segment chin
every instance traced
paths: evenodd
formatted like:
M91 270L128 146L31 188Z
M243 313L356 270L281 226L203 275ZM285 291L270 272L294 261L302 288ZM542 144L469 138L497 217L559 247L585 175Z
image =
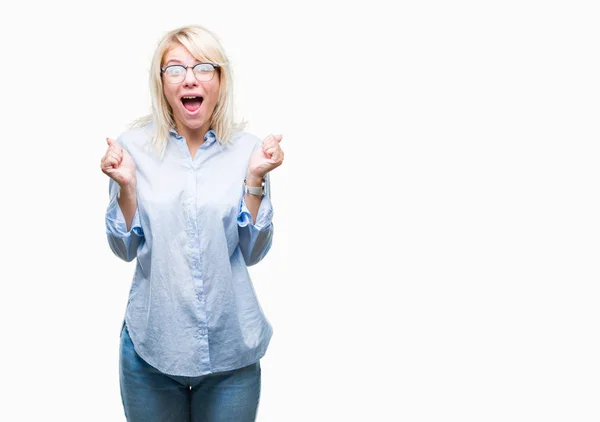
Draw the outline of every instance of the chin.
M179 120L187 127L192 130L200 129L200 128L208 122L209 121L201 116L196 116L192 117L188 116L179 116Z
M184 121L186 125L187 126L191 129L198 129L202 127L206 122L203 118L202 120L196 119L186 119L182 121Z

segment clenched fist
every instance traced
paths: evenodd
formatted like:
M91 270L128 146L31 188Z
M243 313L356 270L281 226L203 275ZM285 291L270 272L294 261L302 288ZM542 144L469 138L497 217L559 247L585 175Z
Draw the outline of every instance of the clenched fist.
M284 157L284 153L280 146L282 135L268 135L263 141L261 147L256 149L252 154L249 160L248 173L247 178L263 178L269 172L282 164Z
M105 154L101 160L101 171L106 174L122 187L130 185L135 186L136 180L136 170L134 161L128 153L115 141L107 137L108 148Z

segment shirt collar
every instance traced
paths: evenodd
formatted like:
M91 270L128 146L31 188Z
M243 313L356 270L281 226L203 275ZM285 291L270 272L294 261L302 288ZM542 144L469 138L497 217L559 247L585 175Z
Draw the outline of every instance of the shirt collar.
M207 145L211 145L213 143L217 140L216 134L213 129L211 129L205 134L204 139Z
M216 132L212 129L211 129L204 135L204 140L207 146L211 145L213 143L217 140ZM179 140L183 139L183 137L178 134L175 128L170 128L170 133L175 136L175 138Z

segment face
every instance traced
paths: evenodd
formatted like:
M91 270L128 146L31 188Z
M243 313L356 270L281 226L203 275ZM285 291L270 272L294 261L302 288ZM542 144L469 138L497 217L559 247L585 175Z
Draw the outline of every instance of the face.
M169 83L166 79L166 75L162 74L163 82L163 92L173 111L174 117L178 132L189 130L194 131L201 129L203 134L209 130L210 121L218 99L220 83L218 70L215 70L215 74L211 81L198 82L191 67L186 70L185 79L180 83ZM193 66L200 62L193 57L187 49L180 44L167 51L162 62L162 67L174 64L181 64L185 66Z

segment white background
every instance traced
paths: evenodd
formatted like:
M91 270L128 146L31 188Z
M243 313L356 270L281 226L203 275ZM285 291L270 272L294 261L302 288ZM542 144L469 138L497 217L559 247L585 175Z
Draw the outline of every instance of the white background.
M105 237L104 216L108 198L108 179L98 169L107 136L116 138L131 121L149 111L148 71L155 44L166 31L190 23L203 24L218 34L234 65L238 111L249 123L247 130L261 137L282 132L286 162L272 173L275 233L273 249L251 272L261 304L275 331L265 359L258 421L599 421L600 413L599 273L598 120L600 109L599 15L592 1L402 2L386 6L381 2L211 2L193 1L67 3L42 1L7 5L0 12L2 136L2 250L0 310L2 400L0 421L124 421L118 383L118 341L134 264L122 262L111 253Z

